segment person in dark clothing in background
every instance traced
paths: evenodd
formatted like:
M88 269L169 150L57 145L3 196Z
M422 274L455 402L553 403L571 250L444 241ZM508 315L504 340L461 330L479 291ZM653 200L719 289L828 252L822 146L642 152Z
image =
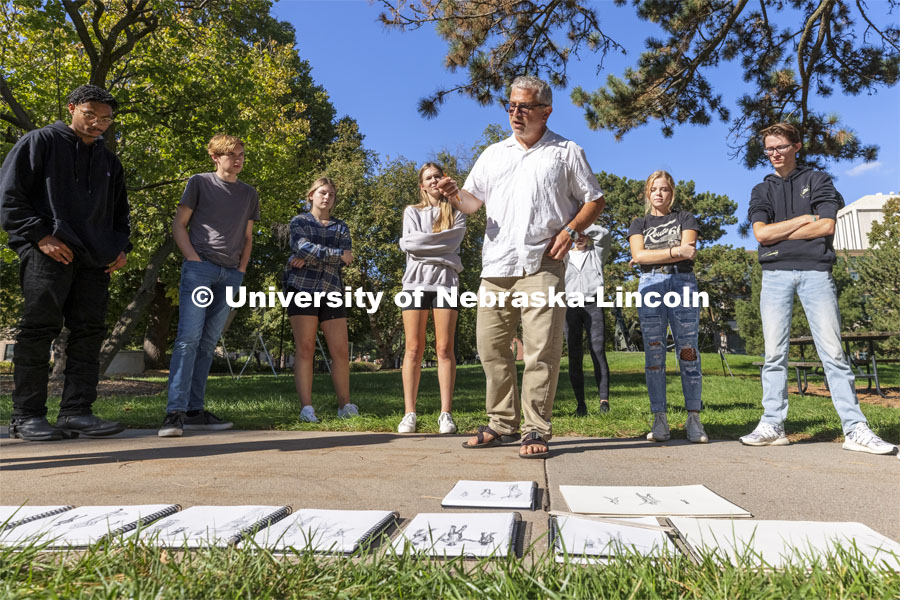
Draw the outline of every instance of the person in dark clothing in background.
M97 395L100 348L106 333L106 315L110 274L126 264L126 253L131 249L129 211L122 165L114 153L104 146L102 135L113 121L118 102L104 88L86 84L74 90L67 99L71 125L59 121L24 135L9 152L0 171L0 225L9 233L9 245L19 256L24 307L14 350L14 377L13 408L9 430L10 436L33 441L51 441L79 435L102 436L120 433L125 428L117 422L104 420L92 414L91 407ZM49 425L46 408L50 347L64 324L69 330L64 386L56 426Z

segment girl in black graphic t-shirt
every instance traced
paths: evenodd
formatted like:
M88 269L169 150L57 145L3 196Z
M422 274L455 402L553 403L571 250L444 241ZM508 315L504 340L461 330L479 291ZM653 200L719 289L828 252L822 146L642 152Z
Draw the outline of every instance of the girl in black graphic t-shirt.
M668 308L662 301L668 291L687 296L689 300L698 289L693 266L699 227L695 217L686 211L671 211L676 193L673 177L665 171L655 171L647 180L645 187L645 215L632 221L628 235L633 262L642 269L639 287L643 302L638 310L645 352L645 374L654 422L647 440L663 442L671 438L666 413L666 352L667 328L671 327L675 342L688 418L686 425L686 437L695 444L709 441L700 421L702 378L698 346L699 306Z

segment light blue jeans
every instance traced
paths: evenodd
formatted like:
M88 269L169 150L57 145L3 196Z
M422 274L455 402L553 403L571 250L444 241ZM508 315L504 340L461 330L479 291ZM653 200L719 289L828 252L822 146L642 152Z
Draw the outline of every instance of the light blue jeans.
M658 292L659 307L651 307L643 305L638 309L645 352L645 374L652 413L666 412L666 355L667 325L671 326L680 367L682 387L686 410L691 411L701 411L702 377L700 356L698 346L699 322L699 307L668 307L661 301L667 292L674 292L682 296L686 287L689 299L699 289L694 273L643 273L640 278L639 289L643 298L647 292Z
M170 364L167 407L166 412L203 410L205 389L217 343L223 331L230 309L226 302L225 292L227 286L238 287L242 284L243 274L238 269L222 267L210 262L184 261L182 267L179 294L179 324ZM210 289L214 298L208 306L202 308L196 305L191 295L200 285Z
M788 410L788 355L791 319L795 292L799 297L808 321L817 352L823 365L834 406L841 420L844 433L850 432L857 423L867 423L860 409L855 389L855 377L842 349L840 334L841 327L836 288L830 272L798 270L767 270L762 273L760 309L765 345L765 362L762 370L763 404L764 412L761 422L779 425L785 421Z

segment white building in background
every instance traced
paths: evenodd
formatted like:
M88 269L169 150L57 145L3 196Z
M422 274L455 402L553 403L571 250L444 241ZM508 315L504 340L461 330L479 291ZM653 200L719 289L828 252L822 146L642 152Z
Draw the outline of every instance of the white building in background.
M860 251L868 249L868 235L874 221L880 220L883 216L883 205L892 197L897 195L894 191L887 194L882 193L867 195L862 197L848 205L838 211L834 239L834 249L839 250Z

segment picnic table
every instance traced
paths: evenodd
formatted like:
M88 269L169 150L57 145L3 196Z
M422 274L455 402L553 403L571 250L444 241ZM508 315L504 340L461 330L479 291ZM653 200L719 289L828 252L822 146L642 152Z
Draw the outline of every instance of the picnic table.
M900 359L888 358L878 358L874 342L900 337L900 332L867 331L842 332L841 337L845 350L845 354L857 378L865 378L868 382L867 390L871 390L873 381L875 386L876 393L885 398L885 393L881 390L878 371L878 363L893 363L900 362ZM804 349L806 345L814 344L813 336L801 336L788 339L790 344L796 344L800 347L801 361L806 365L813 364L805 362ZM861 357L858 353L854 354L851 350L851 344L858 344L865 343L867 350L865 357ZM817 367L822 367L820 362ZM804 381L806 375L804 371Z

